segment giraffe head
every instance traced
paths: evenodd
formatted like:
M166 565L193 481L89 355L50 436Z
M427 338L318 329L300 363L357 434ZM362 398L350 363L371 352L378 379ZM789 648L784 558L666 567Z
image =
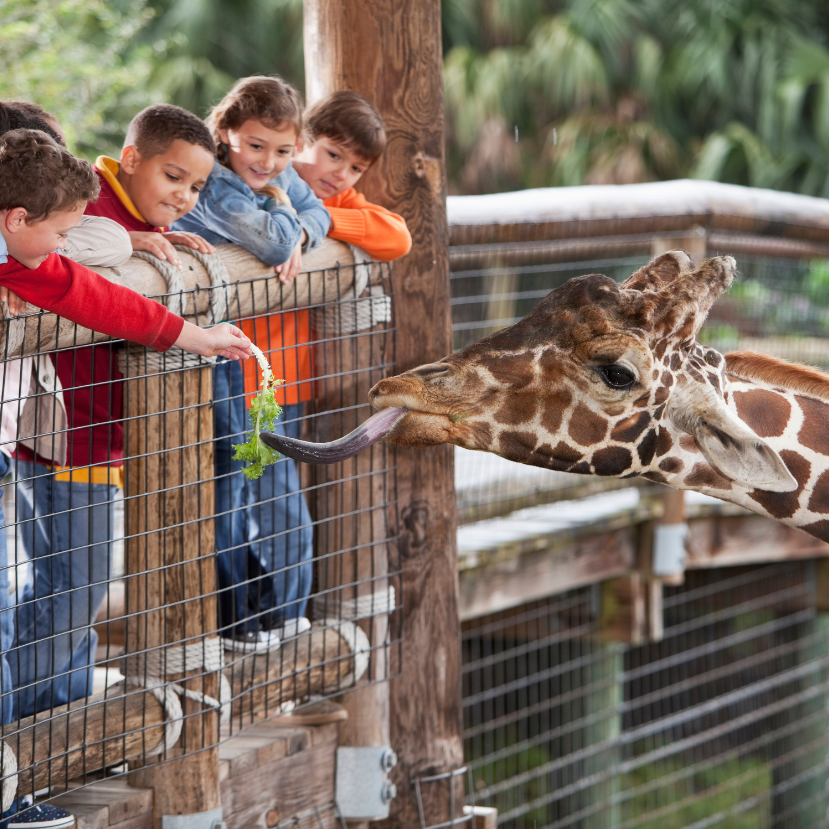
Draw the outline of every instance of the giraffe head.
M643 475L661 481L672 442L691 441L720 475L740 485L772 491L791 491L798 486L777 452L732 413L724 401L725 361L720 354L699 344L695 337L713 303L734 279L736 264L730 256L708 259L694 270L686 253L676 250L655 258L620 285L598 273L575 278L550 293L524 320L441 360L381 381L369 392L373 406L381 410L374 435L362 432L364 444L382 434L388 442L416 447L449 443L469 449L488 451L514 461L564 471L621 477Z

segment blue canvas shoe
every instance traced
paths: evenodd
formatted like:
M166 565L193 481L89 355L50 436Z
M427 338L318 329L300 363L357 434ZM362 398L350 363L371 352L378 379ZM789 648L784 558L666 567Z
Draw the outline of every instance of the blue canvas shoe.
M35 805L10 818L5 825L8 829L56 829L75 826L75 817L64 809L51 805L45 804L43 805Z

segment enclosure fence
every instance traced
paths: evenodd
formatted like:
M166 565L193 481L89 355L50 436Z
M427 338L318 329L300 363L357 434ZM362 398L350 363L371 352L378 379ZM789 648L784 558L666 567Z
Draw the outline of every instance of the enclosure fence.
M653 529L669 509L667 490L644 481L577 476L513 464L491 455L455 449L463 661L464 756L471 773L466 802L498 808L497 826L526 829L672 829L676 827L818 827L827 825L827 621L822 576L826 545L706 496L689 493L678 503L690 528L685 574L665 581L650 573ZM456 351L522 318L551 290L574 276L601 272L621 282L657 254L677 247L696 259L728 253L737 258L738 282L713 306L699 339L723 352L743 348L829 369L829 243L824 228L829 202L700 182L674 182L623 188L571 188L450 200L452 317Z
M2 438L5 561L0 572L2 644L3 806L34 792L43 800L96 780L204 752L257 723L301 712L305 706L390 677L390 651L399 647L397 530L393 458L381 443L351 461L313 469L283 458L249 481L231 455L253 429L247 409L262 379L255 361L208 360L173 349L165 353L106 339L43 312L4 322ZM283 411L275 430L319 440L348 432L368 416L367 390L394 366L394 330L388 266L350 257L284 285L276 278L225 268L219 255L201 258L213 284L175 285L156 299L200 325L231 319L262 346L277 378L286 378L276 394ZM282 825L341 825L334 805L305 814L281 815ZM200 265L181 253L191 272ZM166 278L164 263L152 262Z

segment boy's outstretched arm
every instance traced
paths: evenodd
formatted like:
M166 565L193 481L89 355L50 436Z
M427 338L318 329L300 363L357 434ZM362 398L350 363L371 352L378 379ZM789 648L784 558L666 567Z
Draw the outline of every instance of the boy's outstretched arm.
M251 355L250 341L239 328L229 323L221 323L210 328L203 329L185 321L180 334L174 345L187 351L207 357L220 356L235 360L246 359Z

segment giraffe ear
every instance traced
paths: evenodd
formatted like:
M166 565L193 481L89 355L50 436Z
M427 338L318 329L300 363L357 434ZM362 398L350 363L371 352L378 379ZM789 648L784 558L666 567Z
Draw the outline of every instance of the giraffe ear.
M694 387L695 393L683 396L682 406L673 405L669 416L678 427L693 435L705 458L720 474L743 487L775 492L786 492L796 490L799 484L786 466L778 453L735 415L717 395ZM694 401L688 399L694 397L703 398Z

